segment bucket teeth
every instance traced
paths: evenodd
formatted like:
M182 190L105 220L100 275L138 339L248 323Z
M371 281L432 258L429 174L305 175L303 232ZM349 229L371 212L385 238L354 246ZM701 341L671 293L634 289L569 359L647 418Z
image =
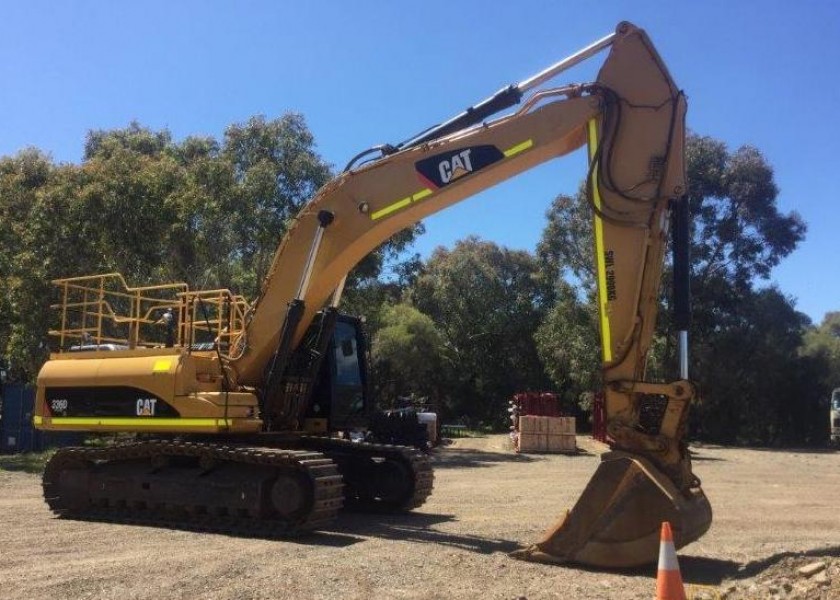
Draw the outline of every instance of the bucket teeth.
M530 547L511 553L516 558L538 562L557 563L573 562L593 567L608 568L634 567L655 563L658 557L660 526L663 521L670 521L673 527L675 547L679 548L701 537L710 527L712 514L710 504L699 487L685 492L678 490L671 480L644 458L616 452L605 454L597 470L574 507L559 522L549 529L543 539Z

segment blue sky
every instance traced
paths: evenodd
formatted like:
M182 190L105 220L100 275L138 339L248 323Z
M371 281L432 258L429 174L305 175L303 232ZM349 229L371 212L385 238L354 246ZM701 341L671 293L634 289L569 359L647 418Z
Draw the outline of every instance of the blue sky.
M259 2L1 2L0 31L0 154L12 154L27 146L38 146L60 161L79 161L88 129L123 127L133 119L153 128L169 128L178 139L193 134L220 136L226 126L260 113L273 118L289 110L303 113L317 140L319 153L338 169L359 150L380 142L397 142L534 73L613 30L617 22L627 19L646 29L689 99L689 126L696 132L722 139L733 148L749 143L759 148L774 167L783 211L797 210L810 226L806 241L773 272L773 281L797 300L797 308L818 322L828 310L840 310L840 269L831 266L840 224L834 181L840 166L840 123L834 111L840 104L840 3L828 1L580 2L425 1L421 2ZM415 246L423 255L473 233L513 248L533 250L543 228L545 210L557 192L574 193L585 169L585 157L580 153L542 167L426 220L427 232ZM560 76L558 82L591 80L600 60Z

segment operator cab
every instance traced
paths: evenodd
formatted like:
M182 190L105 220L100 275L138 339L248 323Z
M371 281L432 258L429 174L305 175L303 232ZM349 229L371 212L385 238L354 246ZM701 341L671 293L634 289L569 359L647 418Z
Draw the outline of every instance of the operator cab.
M305 416L305 425L308 429L345 430L366 427L369 419L370 405L368 399L366 345L361 320L355 317L339 315L336 322L331 343L327 348L325 359L322 364L320 376L315 378L316 384L311 402Z

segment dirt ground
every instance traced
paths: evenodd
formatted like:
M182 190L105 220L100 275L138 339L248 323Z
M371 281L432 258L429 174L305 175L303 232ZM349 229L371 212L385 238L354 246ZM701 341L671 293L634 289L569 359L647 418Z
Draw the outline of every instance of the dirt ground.
M413 514L396 516L343 515L332 530L293 541L250 539L137 526L72 521L54 518L40 499L39 476L17 472L0 472L0 598L96 598L111 599L150 598L298 598L478 598L651 599L655 592L655 567L627 572L601 572L520 562L507 557L508 552L535 539L576 499L596 467L602 445L580 436L581 453L575 456L549 455L516 456L503 435L483 438L458 440L435 453L436 489L429 502ZM705 537L681 550L679 560L685 582L709 586L691 596L709 598L840 598L840 453L696 447L695 466L716 513L712 529ZM796 574L796 568L820 560L828 565L812 580Z

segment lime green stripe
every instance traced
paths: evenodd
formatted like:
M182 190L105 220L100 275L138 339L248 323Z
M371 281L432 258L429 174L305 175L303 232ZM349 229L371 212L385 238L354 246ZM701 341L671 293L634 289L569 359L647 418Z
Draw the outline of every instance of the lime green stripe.
M533 145L533 140L529 139L510 148L504 151L504 157L508 158L520 153L532 147Z
M406 207L412 202L417 202L433 194L433 190L426 188L408 197L399 200L377 211L373 212L370 216L371 220L378 220L391 214L396 211ZM507 158L514 156L526 150L530 149L533 145L533 139L528 139L506 150L503 154Z
M606 288L606 267L605 260L603 222L599 214L602 204L597 181L598 165L591 169L592 174L591 185L593 197L593 203L597 211L594 217L594 221L599 307L602 343L602 355L605 362L612 362L611 335L609 317L607 311ZM597 126L596 119L591 119L588 123L589 161L594 160L597 147Z
M382 209L371 214L371 220L377 220L394 212L410 204L413 198L410 197L406 197Z
M433 193L431 189L426 188L414 194L413 194L412 198L414 202L419 201L429 196Z
M59 426L100 426L155 427L175 428L190 427L221 427L230 426L234 423L232 419L201 418L122 418L100 417L53 417L48 424ZM44 419L37 415L32 418L35 425L44 424Z
M432 190L428 188L424 188L424 189L383 208L371 214L371 220L377 220L407 206L412 202L417 202L433 194Z

